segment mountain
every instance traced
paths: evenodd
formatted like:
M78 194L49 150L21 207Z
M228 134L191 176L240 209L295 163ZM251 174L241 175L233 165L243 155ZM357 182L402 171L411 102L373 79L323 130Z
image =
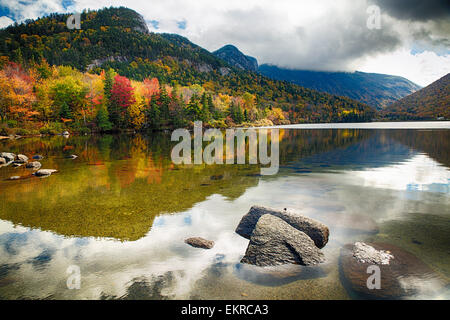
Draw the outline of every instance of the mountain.
M86 10L81 13L81 30L69 30L65 24L70 14L60 14L56 13L34 20L30 20L0 30L0 60L8 59L30 68L45 61L51 65L62 66L70 66L83 72L98 74L111 68L120 75L138 81L150 78L156 78L162 83L177 87L198 85L221 104L225 104L225 112L229 106L229 101L222 95L228 95L233 103L255 107L262 117L271 117L270 114L276 114L276 118L292 123L305 122L319 122L368 121L375 117L375 111L367 105L354 100L309 89L284 81L273 80L265 76L241 67L257 66L256 60L245 56L243 65L232 64L181 36L172 34L149 33L143 17L131 9L122 7L116 8L111 7L95 11ZM238 54L231 48L238 62L242 59L242 55Z
M283 69L272 65L264 64L259 67L259 72L273 79L289 81L298 85L332 94L349 97L374 107L380 110L384 108L388 105L420 89L421 87L403 77L382 74L357 72L350 73L344 72L327 72Z
M423 120L450 119L450 73L424 88L388 106L384 111L384 115L390 119L399 120Z
M238 68L243 70L256 71L258 70L258 65L257 60L253 57L245 55L234 46L232 45L226 45L221 48L213 52L214 55L224 60L230 65Z

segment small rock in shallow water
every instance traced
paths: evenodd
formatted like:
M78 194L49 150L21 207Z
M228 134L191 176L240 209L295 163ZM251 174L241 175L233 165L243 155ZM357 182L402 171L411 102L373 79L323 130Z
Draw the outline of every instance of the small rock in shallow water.
M214 244L214 241L203 239L205 238L197 237L193 237L185 240L185 243L197 248L209 249L213 248Z
M41 169L37 171L33 174L36 176L40 177L49 176L53 173L57 172L57 170L53 169Z
M13 176L9 177L9 180L16 180L20 179L20 176Z
M22 154L18 154L15 159L15 162L18 163L26 163L28 161L28 157Z
M0 165L5 164L6 164L7 161L5 161L7 160L1 157L0 158Z
M0 153L0 157L5 159L7 163L8 162L13 161L15 159L16 155L12 153L5 152L1 152L3 153Z
M68 159L75 159L79 156L73 154L65 157Z
M32 159L37 160L42 160L44 157L40 155L34 155L32 158Z
M37 161L35 161L27 163L25 167L27 168L36 170L40 168L41 167L41 163Z

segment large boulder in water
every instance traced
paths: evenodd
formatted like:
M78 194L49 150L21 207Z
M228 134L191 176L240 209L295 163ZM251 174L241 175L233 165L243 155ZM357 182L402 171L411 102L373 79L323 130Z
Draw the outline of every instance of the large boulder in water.
M340 268L344 283L351 293L356 293L360 298L379 299L397 299L415 295L417 296L421 295L428 296L435 293L438 289L442 289L442 285L441 281L429 267L414 255L402 249L391 244L379 243L369 243L357 242L354 244L350 244L341 249ZM380 289L375 288L369 289L368 281L373 284L372 279L368 280L370 276L375 275L374 270L368 269L371 266L378 266L380 270Z
M328 241L329 233L328 227L322 223L313 219L306 217L296 212L285 210L278 210L260 206L252 206L248 213L244 215L236 229L236 233L248 239L250 238L255 227L261 216L268 214L278 217L296 229L305 233L312 239L318 248L323 248Z
M325 261L324 255L316 246L313 240L305 233L295 228L280 218L270 214L266 214L259 218L257 223L250 238L250 242L247 248L245 255L240 262L261 266L270 266L287 264L314 265Z

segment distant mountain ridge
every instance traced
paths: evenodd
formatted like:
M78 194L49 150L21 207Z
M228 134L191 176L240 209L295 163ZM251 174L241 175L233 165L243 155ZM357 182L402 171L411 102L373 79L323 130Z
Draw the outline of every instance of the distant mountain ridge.
M395 120L450 120L450 73L424 88L390 105L384 110L384 114L389 118Z
M260 73L273 79L288 81L304 87L332 94L348 97L367 104L380 110L392 103L422 88L414 83L402 77L390 75L382 74L358 72L349 73L345 72L329 72L298 70L283 69L273 65L263 64L258 69Z
M222 59L232 66L236 67L243 70L254 71L258 71L258 63L256 58L249 56L243 54L239 49L232 45L226 45L221 48L213 52L214 55Z

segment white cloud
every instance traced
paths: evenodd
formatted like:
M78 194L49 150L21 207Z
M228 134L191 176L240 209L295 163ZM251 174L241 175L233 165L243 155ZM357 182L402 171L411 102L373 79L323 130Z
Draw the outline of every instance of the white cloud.
M366 72L383 73L402 76L422 86L426 86L449 73L450 73L450 55L442 55L440 56L435 53L430 51L426 51L417 54L413 54L408 50L403 48L394 52L385 54L372 58L367 59L366 61L361 63L359 70Z
M14 23L14 21L8 17L7 16L4 16L0 17L0 28L4 28L8 26L13 23Z

